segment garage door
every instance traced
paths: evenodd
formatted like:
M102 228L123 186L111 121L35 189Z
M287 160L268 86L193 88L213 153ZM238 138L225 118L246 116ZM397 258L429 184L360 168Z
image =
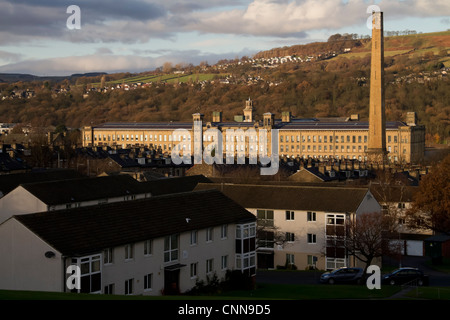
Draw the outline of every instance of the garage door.
M424 252L423 247L423 241L415 240L407 240L406 243L406 255L413 256L423 256Z

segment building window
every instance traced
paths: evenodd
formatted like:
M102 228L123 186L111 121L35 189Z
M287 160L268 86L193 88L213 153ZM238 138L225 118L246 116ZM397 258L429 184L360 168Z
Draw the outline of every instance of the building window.
M169 262L178 260L178 234L174 234L176 235L166 236L164 242L164 262Z
M190 266L190 277L192 278L196 278L197 276L198 263L191 263Z
M225 255L221 257L221 268L222 270L226 270L228 267L228 255Z
M286 220L294 220L294 211L286 211Z
M113 250L112 248L108 248L103 251L103 260L104 264L112 264L113 262Z
M206 241L208 242L212 242L213 240L213 234L214 228L207 228L206 231Z
M125 245L125 260L132 260L134 255L134 248L133 244L127 244L129 245Z
M95 256L81 257L83 258L72 259L72 264L75 264L80 267L81 277L80 281L81 287L79 291L81 293L88 293L101 292L101 255L93 255Z
M206 260L206 273L208 274L212 272L213 272L213 265L214 259L210 259Z
M345 259L341 258L328 258L327 256L326 261L326 269L329 270L337 269L338 268L345 267L346 265Z
M308 210L307 215L307 221L316 221L316 212L309 212Z
M307 264L310 266L314 266L315 268L316 264L317 260L318 260L317 256L309 255L307 257Z
M289 242L293 242L295 241L295 237L294 233L288 232L286 232L286 241Z
M295 264L294 255L295 254L286 254L286 263L291 265Z
M327 225L344 225L345 221L345 216L342 214L335 214L337 215L332 214L328 214L327 217Z
M153 249L152 251L153 241L151 240L146 240L144 243L144 254L145 256L152 255L153 251Z
M312 244L316 243L316 234L312 234L308 233L307 236L307 242Z
M152 290L153 274L151 273L144 276L144 290Z
M114 284L108 284L110 285L106 285L104 288L104 294L114 294Z
M225 239L227 238L228 230L228 225L224 224L226 225L222 225L221 228L221 239Z
M256 257L255 252L249 252L251 253L241 254L236 254L236 268L242 270L253 268L255 268L256 264Z
M190 243L191 245L195 245L197 244L198 232L197 230L192 230L194 231L191 231L190 239Z
M274 225L274 211L272 210L257 210L258 225L260 226L269 227L273 227Z
M133 285L134 279L129 279L125 281L125 295L129 295L133 294Z

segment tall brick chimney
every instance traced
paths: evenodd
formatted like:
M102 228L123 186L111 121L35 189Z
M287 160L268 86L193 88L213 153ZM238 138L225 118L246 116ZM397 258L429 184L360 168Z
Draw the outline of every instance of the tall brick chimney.
M385 112L384 72L384 47L383 24L383 12L372 12L372 40L371 63L370 94L369 122L368 151L369 155L380 157L384 157L386 153L386 135Z

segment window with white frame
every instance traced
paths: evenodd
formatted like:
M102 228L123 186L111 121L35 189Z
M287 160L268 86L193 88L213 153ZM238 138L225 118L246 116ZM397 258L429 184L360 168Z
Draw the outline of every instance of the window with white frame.
M105 286L104 287L104 294L114 294L114 284L110 284Z
M193 230L192 232L191 230L190 239L190 245L195 245L197 244L198 232L197 230Z
M266 210L258 209L257 212L258 225L260 226L269 227L273 227L274 225L274 211L272 210Z
M287 264L291 264L291 265L295 264L294 254L286 254L286 262Z
M221 239L226 239L228 235L228 225L225 224L221 226Z
M228 267L228 255L225 255L221 257L221 268L222 270L226 270Z
M134 279L129 279L125 281L125 295L129 295L133 294L133 291Z
M314 212L308 211L307 214L307 221L316 221L316 212Z
M214 259L210 259L206 260L206 273L208 274L212 272L213 272L214 268L213 269L214 263Z
M344 258L328 258L327 256L326 261L326 268L327 270L331 270L344 267L346 266L346 262Z
M132 260L134 256L134 245L132 244L128 244L126 245L125 246L125 260Z
M148 240L144 241L144 255L147 256L152 255L153 251L153 241L151 240Z
M72 264L76 265L80 267L81 278L80 280L81 288L77 292L84 293L101 293L101 255L101 254L72 259Z
M242 270L243 270L256 267L256 256L255 252L249 252L251 253L241 254L236 254L236 268Z
M146 274L144 277L144 290L152 290L153 276L153 275L151 272L150 274Z
M192 278L196 278L198 274L197 272L198 268L198 264L197 262L195 263L191 263L190 266L190 277Z
M307 236L307 242L311 244L315 244L316 242L316 234L314 234L308 233Z
M108 248L103 251L103 263L106 264L112 264L113 262L113 248Z
M285 234L286 240L288 242L294 242L295 240L295 234L290 232L286 232L286 236Z
M166 236L164 240L164 262L169 262L178 260L178 246L179 248L178 242L178 238L179 238L178 234L175 234L170 236Z
M294 211L292 211L286 210L285 214L286 220L294 220Z
M214 228L210 227L212 228L207 228L206 231L206 241L208 242L212 242L213 240L213 234Z

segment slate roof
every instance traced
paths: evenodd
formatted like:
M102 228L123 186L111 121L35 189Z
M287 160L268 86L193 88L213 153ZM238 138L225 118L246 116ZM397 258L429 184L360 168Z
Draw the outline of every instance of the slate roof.
M4 175L0 175L0 190L3 194L7 194L21 184L28 183L42 182L47 181L63 180L79 178L83 176L76 171L72 170L60 169L51 170L39 171L23 173L17 173Z
M90 178L84 178L23 184L21 186L48 205L53 205L78 202L101 199L140 194L145 193L145 189L143 189L139 182L129 175L117 175L113 176L106 176Z
M414 199L414 195L419 191L419 187L415 186L397 186L387 185L371 184L370 188L371 192L377 200L379 202L412 202Z
M151 193L153 196L166 194L193 191L198 184L199 183L212 183L211 180L202 175L195 175L191 176L175 177L169 178L165 178L148 181L140 182L143 189Z
M19 215L13 217L51 246L66 256L77 256L100 252L104 249L161 237L173 234L216 226L224 224L241 223L255 221L256 217L217 190L207 190L203 191L172 194L125 202L119 202L102 205L76 208L74 209Z
M298 121L294 120L289 122L278 123L279 129L284 129L288 130L292 129L315 130L369 130L369 122L365 121L349 121L345 122L335 121L325 121L316 119L312 119L308 121ZM386 130L395 130L402 126L406 126L405 122L397 121L386 121Z
M355 212L368 192L368 188L351 188L300 186L262 185L228 184L200 184L194 190L205 190L214 188L222 192L245 208L277 209L286 210L301 210L314 211L337 212Z

